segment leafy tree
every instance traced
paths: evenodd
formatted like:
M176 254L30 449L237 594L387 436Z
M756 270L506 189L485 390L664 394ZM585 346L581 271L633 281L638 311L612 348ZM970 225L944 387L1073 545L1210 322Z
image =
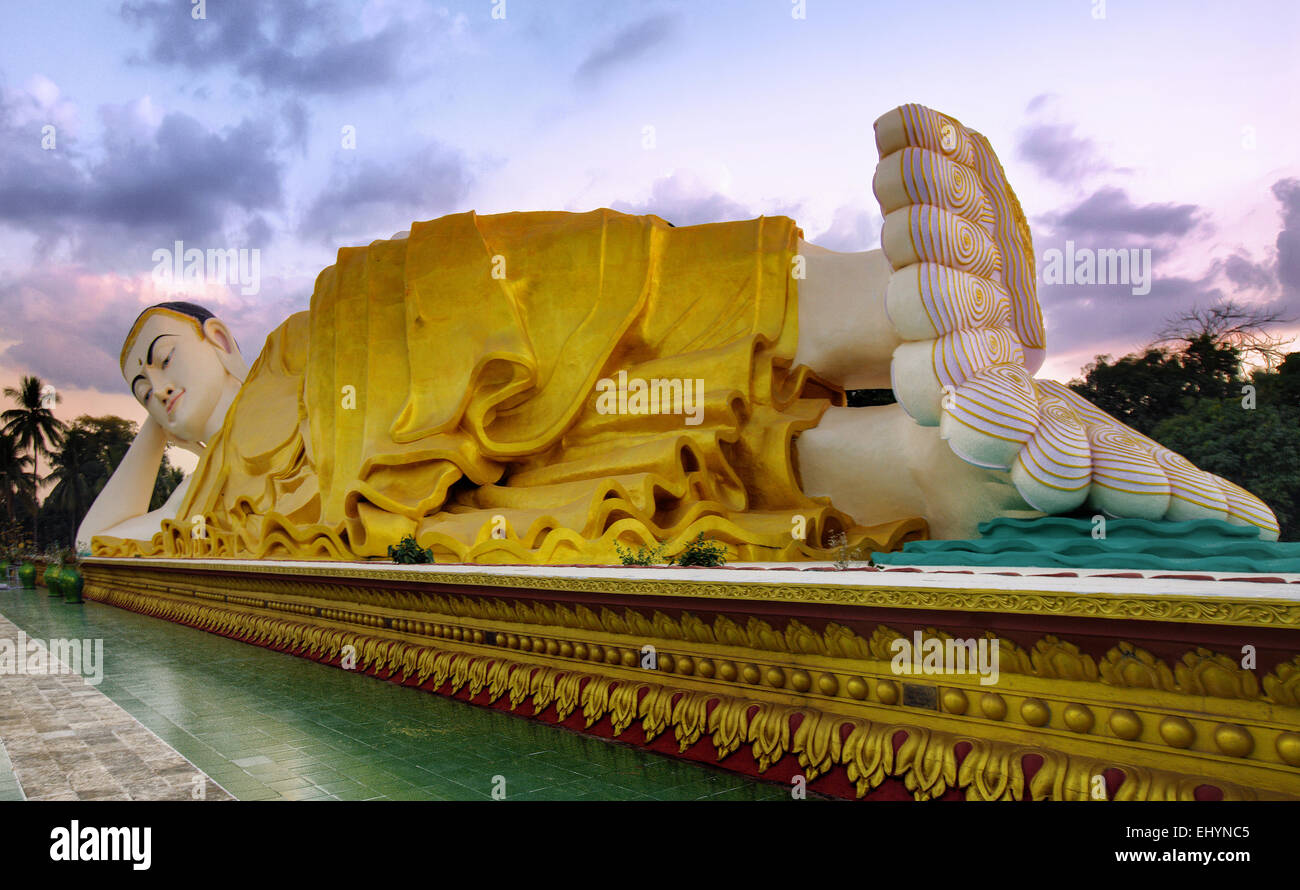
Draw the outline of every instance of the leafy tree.
M1169 324L1159 344L1116 360L1104 355L1085 368L1084 378L1071 382L1071 388L1123 422L1181 454L1206 471L1222 476L1259 496L1275 511L1284 540L1300 536L1300 353L1281 354L1279 339L1268 334L1265 326L1283 320L1278 315L1243 309L1230 302L1205 310L1195 310ZM1252 356L1265 364L1248 374L1242 365L1242 356Z
M1107 356L1100 356L1086 367L1083 379L1070 382L1071 388L1117 419L1150 437L1159 422L1184 412L1198 399L1224 399L1239 395L1242 384L1240 354L1234 346L1213 341L1207 336L1200 336L1180 348L1154 347L1114 360Z
M1300 530L1300 408L1294 403L1257 401L1256 408L1243 407L1243 400L1200 400L1185 413L1162 421L1155 429L1153 438L1185 456L1202 469L1235 482L1262 499L1272 508L1280 524L1282 539L1293 540Z
M63 514L69 530L68 541L75 541L76 528L89 509L95 495L94 482L103 472L97 443L86 428L74 424L65 433L61 449L51 455L51 470L46 480L56 483L43 504L43 510L57 511Z
M41 506L40 525L43 537L69 543L75 540L75 533L89 508L119 464L137 434L137 427L132 421L112 415L96 417L81 414L67 427L62 449L52 454L52 471L47 478L57 484ZM159 509L184 478L184 473L164 455L151 498L149 510Z
M7 520L12 523L16 521L20 507L26 512L31 512L33 500L31 489L32 482L30 472L33 458L22 453L15 438L0 430L0 504Z
M18 388L6 387L3 394L16 401L20 407L0 412L0 419L4 432L15 439L19 448L28 451L33 459L32 472L32 487L34 495L40 488L39 459L42 454L49 455L49 446L61 444L65 426L52 414L50 406L61 400L57 393L47 398L45 384L36 376L24 376ZM38 535L35 515L33 515L33 536Z

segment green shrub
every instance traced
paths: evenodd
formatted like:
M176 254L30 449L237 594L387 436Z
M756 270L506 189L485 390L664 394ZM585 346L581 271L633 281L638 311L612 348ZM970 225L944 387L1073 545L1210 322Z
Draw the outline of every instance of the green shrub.
M425 564L435 562L433 551L428 548L420 548L413 536L407 535L396 545L389 545L388 550L388 555L396 564Z
M680 566L711 567L724 565L726 561L726 546L720 542L705 539L702 531L691 541L687 543L682 553L670 560L670 564L676 564Z
M626 550L616 541L614 547L624 566L650 566L663 562L663 545L653 548L638 547L635 551L630 549ZM671 565L671 559L667 562Z

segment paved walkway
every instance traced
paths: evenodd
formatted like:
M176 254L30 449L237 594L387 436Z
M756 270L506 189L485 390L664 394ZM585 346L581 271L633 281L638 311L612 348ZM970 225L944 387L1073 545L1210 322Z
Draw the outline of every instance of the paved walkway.
M12 649L0 642L0 729L4 755L0 763L0 796L8 800L149 800L232 799L228 793L59 658L52 656L46 640L30 639L11 622L0 616L0 641L9 641Z
M16 635L15 625L36 639L104 639L104 678L98 687L87 686L79 677L4 677L0 688L16 690L0 701L0 734L26 796L190 796L198 771L210 777L207 799L215 799L223 788L238 799L344 799L491 800L494 788L501 787L507 800L791 800L789 788L552 727L93 602L73 606L37 592L0 588L0 637ZM0 761L0 798L6 788Z

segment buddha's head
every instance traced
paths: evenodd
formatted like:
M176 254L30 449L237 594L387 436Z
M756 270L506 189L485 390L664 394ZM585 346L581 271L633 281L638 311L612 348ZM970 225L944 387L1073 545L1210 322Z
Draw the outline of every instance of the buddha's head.
M120 359L123 376L134 395L156 422L174 438L192 443L207 442L220 429L227 409L249 371L230 330L206 308L187 302L165 302L146 308L137 318L124 344Z

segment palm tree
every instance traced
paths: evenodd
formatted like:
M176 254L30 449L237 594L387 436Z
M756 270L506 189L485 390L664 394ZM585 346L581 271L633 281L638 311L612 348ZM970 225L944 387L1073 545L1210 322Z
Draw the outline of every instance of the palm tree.
M62 448L51 456L51 471L45 478L46 483L53 481L55 485L46 499L46 506L68 513L71 526L70 539L75 547L76 530L89 507L95 493L93 488L95 477L102 472L95 444L87 430L76 426L65 430Z
M30 456L23 454L14 438L0 431L0 502L9 521L13 522L16 517L16 507L27 500L32 481L28 474L32 460Z
M36 500L40 484L39 469L39 458L41 454L49 455L49 445L58 445L62 442L64 426L53 414L48 406L51 402L57 404L61 399L57 393L47 396L45 386L39 378L34 376L24 376L18 388L5 388L4 395L16 401L20 407L0 412L0 423L4 423L3 432L14 438L19 448L29 451L33 460L32 479L32 497ZM33 509L33 541L38 537L37 511Z

